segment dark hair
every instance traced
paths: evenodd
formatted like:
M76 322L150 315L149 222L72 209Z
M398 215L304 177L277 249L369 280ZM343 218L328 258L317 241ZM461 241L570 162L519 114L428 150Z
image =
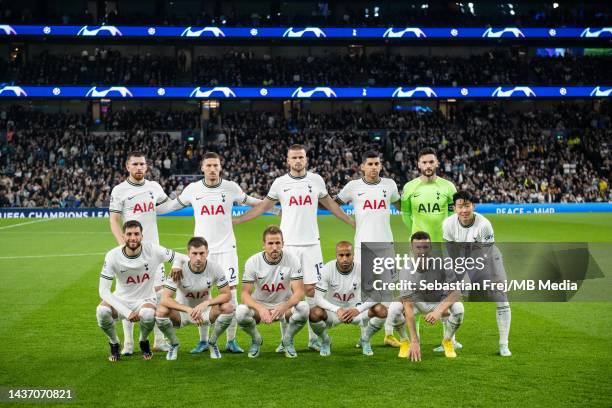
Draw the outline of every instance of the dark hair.
M133 157L144 157L146 160L146 156L144 152L140 151L132 151L128 153L126 160L126 164L128 164L130 159Z
M263 235L263 241L265 242L266 237L269 235L273 235L280 234L282 238L283 236L283 234L280 228L277 226L271 225L273 226L269 226L264 230Z
M432 154L437 157L437 153L435 149L431 147L426 147L419 151L418 158L419 160L422 156Z
M215 152L206 152L203 156L201 160L201 164L202 163L207 159L216 159L221 160L221 158L219 154Z
M466 191L457 191L453 196L453 205L454 203L455 205L458 200L462 200L465 202L475 203L475 200L472 194Z
M304 145L300 144L294 144L290 146L289 145L288 151L295 150L302 150L306 151L306 149Z
M414 233L413 233L410 238L411 242L417 240L431 240L430 234L424 231L418 231Z
M364 163L368 160L367 159L373 158L377 158L380 159L380 155L377 151L371 150L367 150L362 156L362 163Z
M122 231L125 233L127 229L134 228L139 228L142 233L143 229L142 225L139 221L135 220L129 220L124 223L122 227Z
M197 248L203 246L205 246L208 250L208 244L206 240L202 237L196 236L197 237L193 237L188 241L187 246L188 250L193 247Z

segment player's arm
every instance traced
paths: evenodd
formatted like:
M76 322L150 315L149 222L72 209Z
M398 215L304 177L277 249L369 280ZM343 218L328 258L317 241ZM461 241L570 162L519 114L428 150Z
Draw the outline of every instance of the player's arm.
M402 300L404 308L404 312L406 323L408 327L410 338L410 345L409 356L412 361L421 361L421 355L419 339L417 332L416 327L414 312L413 303L410 299L404 298Z
M222 286L218 286L219 293L216 297L206 300L195 306L191 312L191 317L195 319L201 316L202 313L210 306L217 305L229 302L231 298L231 294L229 286L226 281Z
M461 291L455 290L450 293L447 297L436 306L436 308L425 316L425 319L428 323L433 324L443 316L445 315L450 307L459 300L461 296Z
M398 209L401 213L401 205L402 207L401 200L401 196L398 190L397 185L393 180L392 185L392 190L390 198L390 202L396 207L397 211Z
M138 315L133 312L128 306L111 292L112 283L115 276L112 265L112 261L107 254L104 262L100 277L99 286L99 295L102 300L113 307L120 314L132 321L138 321Z
M241 294L241 302L250 308L255 310L259 315L261 319L264 323L269 324L273 322L270 311L262 305L253 299L252 294L254 287L253 282L248 282L243 279L243 282Z
M400 209L403 223L405 224L410 235L412 231L412 216L411 199L411 195L405 185L403 194L401 198Z
M247 206L254 207L260 204L263 200L260 199L249 195L245 194L245 197L241 204L246 204ZM280 208L274 206L270 209L270 213L274 214L275 215L279 215L281 211L280 212Z
M273 320L276 320L283 316L287 311L304 299L305 291L303 281L303 279L291 279L291 286L292 294L286 302L279 305L273 308L271 312Z
M166 199L156 205L156 210L157 214L164 214L179 210L187 206L187 205L183 204L177 199L179 198L171 199L167 196Z
M337 313L340 307L327 300L325 297L325 293L327 292L327 289L323 289L319 282L315 287L315 294L314 299L317 306L325 310Z
M345 213L335 201L328 195L324 197L319 199L319 202L335 216L355 229L355 221Z
M165 307L169 309L180 311L188 313L191 313L192 309L188 306L180 303L175 300L174 296L176 292L176 288L169 285L164 285L164 289L162 293L162 296L160 300L160 304Z
M241 216L234 217L232 220L234 225L240 224L251 220L261 215L267 211L269 211L274 207L275 201L267 197L263 199L263 200Z
M110 226L112 233L116 240L119 246L121 246L125 244L123 237L121 222L121 213L110 210L109 213L109 218Z

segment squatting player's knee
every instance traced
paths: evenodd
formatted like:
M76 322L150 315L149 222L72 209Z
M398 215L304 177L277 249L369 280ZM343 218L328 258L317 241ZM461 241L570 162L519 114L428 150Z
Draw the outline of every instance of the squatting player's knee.
M97 306L96 311L96 315L98 322L112 320L112 309L109 307L101 304Z
M316 323L325 320L326 316L325 311L321 308L317 306L316 306L310 310L309 316L309 320L314 323Z
M139 312L140 321L143 323L153 323L155 320L155 309L152 308L142 307Z
M220 312L223 314L230 314L234 313L235 310L233 305L230 303L224 303L220 305Z
M294 306L294 320L304 321L308 320L309 312L309 308L308 304L304 301L300 301L297 305Z
M167 307L159 305L155 313L155 316L158 317L168 317L170 313L170 311Z
M243 304L240 304L236 307L235 316L238 323L239 324L244 321L247 317L249 313L249 307Z
M371 309L374 315L374 317L385 318L387 317L387 308L383 305L379 303L375 305L371 308Z

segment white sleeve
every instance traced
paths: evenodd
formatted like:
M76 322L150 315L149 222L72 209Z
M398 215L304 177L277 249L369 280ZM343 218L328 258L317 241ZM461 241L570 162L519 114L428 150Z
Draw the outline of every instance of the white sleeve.
M243 283L254 283L256 279L256 272L254 267L253 262L250 258L246 263L245 268L242 280Z
M250 198L255 200L259 200L255 203L256 205L258 201L262 201L257 199L256 199L247 195L237 183L233 182L231 182L232 190L233 202L240 204L245 204L250 205L248 199Z
M157 214L164 214L179 210L185 207L185 206L181 204L178 200L179 199L171 199L167 198L167 200L162 203L161 203L156 206L156 210Z
M377 302L369 301L371 302L365 302L355 307L360 313L361 313L369 309L374 306Z
M267 195L267 198L274 201L279 201L279 192L280 188L279 186L278 179L275 179L272 184Z
M336 201L340 203L341 204L347 204L352 201L353 201L353 190L352 185L353 187L354 183L350 182L343 187L336 197Z
M164 281L164 288L166 288L174 292L178 291L177 290L177 284L172 278L171 276Z
M157 191L156 205L158 206L166 202L169 198L159 183L155 182L155 188Z
M109 212L122 213L123 211L124 204L119 195L117 191L116 187L112 189L110 197Z
M318 197L320 199L325 197L328 196L328 193L325 182L321 176L317 174L316 177L316 181L318 185L319 192Z
M292 269L290 275L290 279L293 280L302 280L303 278L303 272L301 266L297 261L292 267Z
M177 198L178 203L183 207L189 206L190 205L192 200L191 193L191 187L190 189L191 184L185 188Z
M152 243L154 251L153 252L156 256L159 263L170 262L172 262L174 267L175 252L174 250L165 248L161 246Z
M127 318L131 314L132 310L111 292L112 280L109 280L102 275L100 278L99 287L99 294L101 299L105 302L113 307L118 313Z
M174 259L172 262L172 268L181 268L181 269L187 264L189 260L189 256L176 252L175 253Z
M486 243L493 243L494 241L494 234L493 230L492 225L489 220L488 220L483 217L484 222L483 223L480 229L479 234L479 242Z
M224 271L219 266L215 271L215 277L216 285L218 289L222 288L228 285L229 283L226 278Z
M397 184L396 185L395 181L391 180L391 189L390 202L394 203L395 202L399 201L401 198L401 197L398 191Z
M325 297L325 293L320 290L316 287L315 294L315 301L316 305L326 310L336 313L340 307L328 301Z
M443 240L449 242L453 242L455 241L452 230L452 218L456 215L451 215L451 216L445 219L443 223L442 230L443 228Z

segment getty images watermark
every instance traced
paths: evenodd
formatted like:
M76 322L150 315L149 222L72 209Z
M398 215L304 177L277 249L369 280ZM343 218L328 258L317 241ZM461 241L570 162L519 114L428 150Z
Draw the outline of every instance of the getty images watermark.
M416 294L427 299L441 299L454 291L459 291L466 301L608 301L612 292L612 281L606 277L612 276L612 263L608 254L612 252L612 243L501 243L497 244L412 242L414 243L363 243L361 259L361 280L362 298L383 302L397 301Z

